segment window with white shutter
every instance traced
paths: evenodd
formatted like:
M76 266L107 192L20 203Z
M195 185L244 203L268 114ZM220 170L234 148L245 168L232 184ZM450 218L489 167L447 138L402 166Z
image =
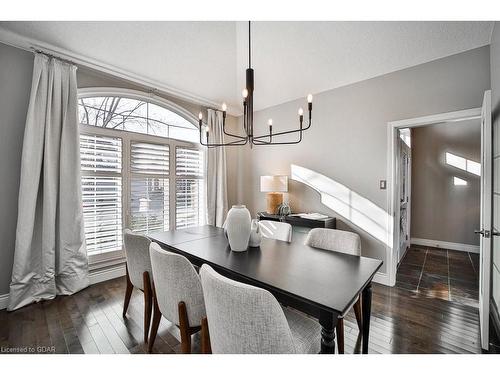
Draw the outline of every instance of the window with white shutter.
M130 151L130 227L135 232L146 234L156 231L169 230L169 145L156 144L141 142L131 142Z
M87 251L89 255L98 254L122 249L122 142L120 138L116 138L97 135L91 135L81 134L80 139L81 171L83 210Z
M176 228L183 228L193 226L204 225L206 220L205 188L204 171L204 155L203 151L192 148L176 147L176 184L175 188L176 208Z
M205 173L204 151L200 149L196 117L172 103L135 91L125 90L121 96L114 90L109 95L97 88L94 95L88 94L79 98L79 114L81 135L80 142L83 206L85 233L90 265L100 263L104 266L123 261L123 229L128 228L137 233L144 234L206 224Z

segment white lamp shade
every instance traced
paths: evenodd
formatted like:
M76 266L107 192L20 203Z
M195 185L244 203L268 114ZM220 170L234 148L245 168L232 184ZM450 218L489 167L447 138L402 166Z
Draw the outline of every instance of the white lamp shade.
M260 176L260 188L261 192L288 192L288 176L280 175L276 176Z

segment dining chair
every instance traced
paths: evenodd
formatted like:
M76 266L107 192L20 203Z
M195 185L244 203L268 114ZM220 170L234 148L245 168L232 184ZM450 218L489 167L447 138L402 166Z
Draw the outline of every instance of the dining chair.
M127 312L132 292L134 287L142 291L144 295L144 342L148 343L148 336L151 318L153 297L152 295L151 280L152 274L149 253L149 248L151 241L143 235L135 234L129 229L125 229L123 234L124 240L124 245L126 257L126 289L123 310L123 317L125 317Z
M343 253L356 256L361 256L361 245L360 236L357 234L352 232L333 229L321 228L315 228L310 230L305 240L305 244L316 248ZM362 332L362 325L361 302L360 296L358 295L344 315L338 317L336 328L338 347L338 352L343 355L344 351L344 317L353 306L358 327L360 332Z
M260 220L259 223L261 231L263 237L270 238L282 241L291 242L292 236L292 226L288 223L266 220Z
M230 353L237 354L253 353L258 354L271 354L292 353L311 354L320 352L321 328L318 322L294 310L288 309L283 309L275 298L269 291L249 285L234 281L219 274L206 264L201 267L200 273L207 315L207 319L211 351L218 354Z
M150 243L150 253L153 275L154 310L148 350L151 354L162 315L180 329L182 353L191 353L191 335L201 330L201 320L206 316L204 300L200 278L192 264L184 256L163 250L157 243Z

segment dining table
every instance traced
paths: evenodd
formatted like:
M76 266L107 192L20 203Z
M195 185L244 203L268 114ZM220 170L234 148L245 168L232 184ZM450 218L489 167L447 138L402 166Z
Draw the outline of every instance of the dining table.
M259 247L249 247L246 251L238 252L232 251L222 228L208 225L152 233L147 236L166 250L183 255L194 265L200 267L204 264L208 264L221 274L235 280L265 289L272 293L281 304L295 309L318 319L321 326L321 353L335 353L335 329L338 318L343 316L357 298L361 295L362 315L362 353L368 353L373 278L382 265L382 261L362 256L355 256L311 247L299 241L286 242L263 237Z

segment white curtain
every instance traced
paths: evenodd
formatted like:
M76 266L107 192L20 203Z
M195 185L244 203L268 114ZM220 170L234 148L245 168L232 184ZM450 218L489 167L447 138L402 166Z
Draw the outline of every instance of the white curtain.
M207 149L207 224L222 227L228 210L227 191L226 164L226 156L225 147L215 147ZM210 134L209 143L220 143L224 142L223 129L223 117L221 112L209 109L208 112L208 126L210 130Z
M77 106L76 66L37 53L35 55L31 93L25 128L22 156L15 252L9 298L8 310L13 310L39 300L51 299L60 294L66 295L71 294L88 286L88 266L84 235L80 173L79 136Z

